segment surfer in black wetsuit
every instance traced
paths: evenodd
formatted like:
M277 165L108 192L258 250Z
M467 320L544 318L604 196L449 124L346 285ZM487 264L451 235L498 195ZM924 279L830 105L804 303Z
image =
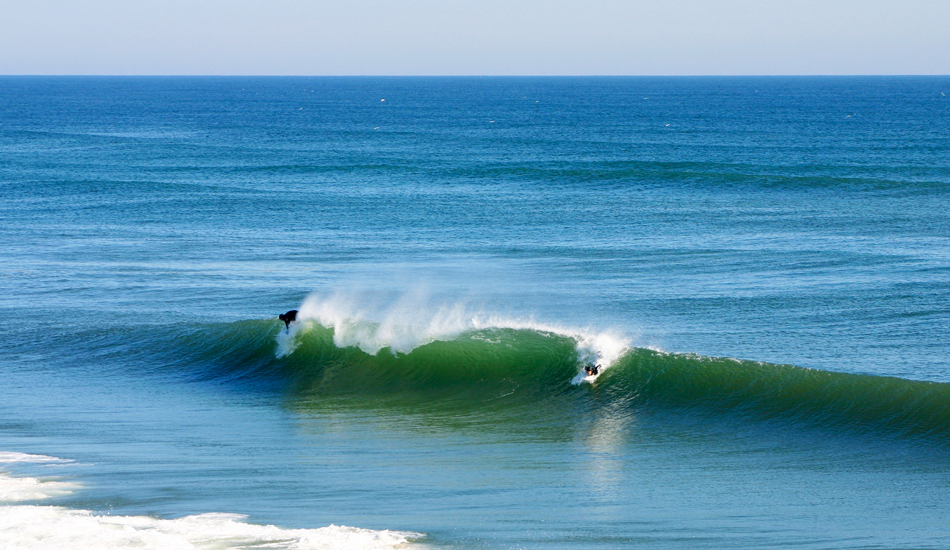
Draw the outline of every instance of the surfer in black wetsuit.
M584 370L588 376L597 375L601 366L599 364L595 365L590 363L585 366Z
M285 322L285 327L288 331L291 323L296 321L296 317L298 312L297 310L291 310L286 313L278 315L279 319Z

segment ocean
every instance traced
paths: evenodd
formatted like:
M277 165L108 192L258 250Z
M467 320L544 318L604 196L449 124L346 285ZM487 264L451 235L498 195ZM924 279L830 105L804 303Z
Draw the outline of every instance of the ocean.
M0 77L0 547L84 549L579 549L949 548L950 537L950 77L319 77ZM299 309L298 321L286 329L277 314ZM602 366L595 381L580 380L588 363Z

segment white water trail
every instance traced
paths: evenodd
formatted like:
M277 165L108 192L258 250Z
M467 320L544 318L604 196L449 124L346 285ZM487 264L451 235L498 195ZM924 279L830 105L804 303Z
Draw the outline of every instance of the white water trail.
M278 345L276 355L279 359L290 355L299 347L300 343L298 335L302 334L311 328L310 322L301 320L299 319L292 323L287 327L279 332L276 338Z

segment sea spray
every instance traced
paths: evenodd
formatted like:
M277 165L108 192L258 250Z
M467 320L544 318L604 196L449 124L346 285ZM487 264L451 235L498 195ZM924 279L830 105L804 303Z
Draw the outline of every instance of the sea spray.
M334 341L338 347L357 347L373 356L385 348L395 353L407 353L420 346L436 340L451 340L459 334L472 328L472 317L465 303L436 303L423 291L414 291L387 298L364 292L338 292L325 296L321 294L311 294L299 308L298 319L317 321L321 326L334 329Z

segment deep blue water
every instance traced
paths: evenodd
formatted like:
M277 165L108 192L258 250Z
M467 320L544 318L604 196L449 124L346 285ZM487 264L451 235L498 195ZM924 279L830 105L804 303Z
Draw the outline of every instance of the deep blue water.
M534 78L214 78L0 77L0 541L9 548L213 547L356 548L399 546L441 548L946 548L950 536L950 77ZM572 383L587 361L603 363L603 373L593 383ZM301 321L286 335L276 315L299 308Z

